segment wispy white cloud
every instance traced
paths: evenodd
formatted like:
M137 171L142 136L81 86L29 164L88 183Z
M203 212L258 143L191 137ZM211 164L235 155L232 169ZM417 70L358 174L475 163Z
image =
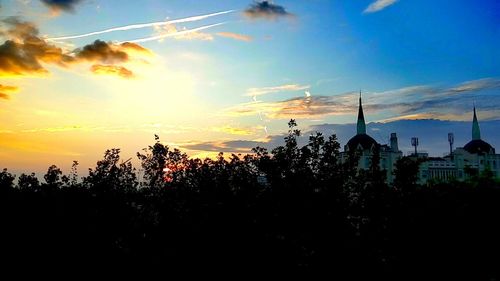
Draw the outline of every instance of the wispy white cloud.
M218 23L204 26L196 28L183 30L178 32L168 33L152 36L147 37L138 39L123 41L125 42L134 43L140 43L159 40L170 37L175 37L184 36L188 34L193 33L210 28L224 24L225 24L223 21L222 23ZM119 44L124 43L122 42L117 43Z
M430 85L422 85L406 87L382 92L368 92L363 94L364 108L367 113L382 113L390 118L395 118L399 116L406 116L414 118L431 118L459 120L463 112L468 112L474 99L484 111L491 111L489 118L500 118L500 98L495 95L491 95L491 90L500 89L500 79L492 78L486 78L477 80L468 81L448 87L438 87ZM291 118L314 119L336 115L351 115L356 113L358 92L350 92L344 94L325 96L327 95L301 96L279 101L267 102L257 101L240 104L226 110L223 115L234 116L250 116L256 114L263 115L267 118L274 119L287 119Z
M156 35L153 36L159 36L169 34L175 34L171 36L177 40L194 40L209 41L213 41L215 37L211 34L198 31L194 31L187 33L179 34L179 32L187 30L188 29L184 28L178 29L175 25L171 25L159 26L155 27ZM162 42L163 39L158 40Z
M150 27L168 25L179 23L190 22L202 20L211 17L215 16L230 13L235 11L233 10L225 11L203 15L183 18L174 20L154 22L141 24L134 24L111 28L103 30L86 33L77 35L56 37L47 38L46 40L54 41L61 40L73 39L92 36L107 33L118 31L123 31Z
M371 3L364 11L364 13L372 13L380 11L391 5L392 5L398 1L399 0L376 0L376 1Z
M251 88L247 90L245 96L252 96L252 97L275 93L287 91L299 91L309 89L310 87L309 85L287 84L288 85L284 85L269 87L255 88Z

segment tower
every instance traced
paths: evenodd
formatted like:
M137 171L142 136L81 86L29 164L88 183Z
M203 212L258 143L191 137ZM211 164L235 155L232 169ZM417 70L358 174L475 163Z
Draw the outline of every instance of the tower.
M452 156L453 150L454 138L454 134L452 133L448 133L448 139L450 150L450 156Z
M481 138L480 130L478 120L477 121L476 109L474 105L473 112L473 118L472 135L472 140L480 140Z
M357 124L357 133L358 135L362 134L366 134L366 125L365 121L364 116L362 105L361 95L361 91L360 90L359 103L358 115Z
M477 120L476 109L474 105L473 112L472 137L472 140L466 144L463 148L467 151L472 154L495 154L495 149L488 143L482 140L481 137L478 119Z
M393 152L397 152L399 151L398 144L398 139L396 133L391 133L390 140L390 145L391 149Z

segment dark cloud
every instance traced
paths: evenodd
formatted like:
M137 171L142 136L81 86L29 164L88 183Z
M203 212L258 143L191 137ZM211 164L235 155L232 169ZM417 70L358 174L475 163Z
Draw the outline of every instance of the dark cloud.
M32 54L24 52L23 47L25 46L22 44L18 44L12 41L6 41L4 44L0 45L0 76L17 76L35 74L44 74L48 72L40 64L37 58Z
M430 119L408 120L400 120L388 122L372 122L367 124L367 131L379 144L389 144L390 133L397 133L399 144L399 148L405 153L412 151L412 147L410 141L412 137L419 137L420 145L420 150L427 152L432 156L441 156L449 151L449 145L447 141L447 134L451 132L455 134L455 143L456 147L461 147L471 140L472 113L469 120L465 121L453 121ZM257 146L272 149L278 146L284 145L284 139L285 135L273 135L267 137L266 141L249 141L245 140L227 141L210 141L190 144L181 146L182 148L191 150L217 152L236 153L251 153L251 149ZM356 125L354 121L350 124L322 124L310 126L302 131L302 135L297 139L299 147L307 144L310 135L320 132L326 138L335 133L343 151L344 146L356 133ZM500 126L500 120L480 120L481 131L483 138L496 148L500 147ZM482 111L477 112L481 116Z
M81 49L74 50L76 58L82 60L93 61L97 61L103 63L119 63L128 61L129 57L127 53L120 48L120 45L116 46L110 43L105 42L100 40L97 40L92 43L85 46Z
M32 23L21 21L16 17L9 17L1 22L8 28L2 32L11 39L6 41L0 46L0 76L11 76L34 75L46 74L48 71L40 63L50 63L64 66L68 63L73 62L74 58L68 55L64 54L62 49L50 44L38 37L38 29Z
M279 5L274 4L272 1L256 1L252 4L243 13L245 17L252 19L261 19L274 20L281 17L289 17L293 15L286 11L284 7Z
M265 142L254 141L242 140L236 140L232 141L210 142L204 142L185 144L180 147L191 150L208 151L218 152L241 153L249 153L252 148L259 146L265 146L268 144Z
M68 12L74 12L76 5L81 4L79 3L84 2L81 0L41 0L42 3L49 7L52 11L57 12L63 11Z
M397 133L399 144L399 148L405 153L412 151L411 140L412 137L419 137L420 149L427 152L432 156L441 156L449 151L449 145L447 141L447 133L454 133L456 147L461 147L471 140L472 114L469 121L454 121L430 119L410 120L401 120L383 123L373 122L367 124L367 132L371 136L378 142L382 144L389 143L390 133ZM304 134L307 135L311 132L319 131L326 135L336 134L340 143L342 148L352 136L356 134L356 124L323 124L319 125L311 126L309 131ZM500 148L500 129L500 120L490 120L488 121L480 120L481 131L483 139L496 148Z
M14 40L22 40L31 37L38 36L39 32L37 27L33 23L20 20L18 16L11 16L0 21L9 28L5 31L2 32L7 35Z
M48 69L44 68L43 64L54 64L63 67L68 67L73 64L84 62L93 62L98 64L90 69L93 73L100 74L104 73L117 75L124 78L129 78L133 77L133 73L128 69L117 64L128 62L130 59L129 53L133 53L152 54L149 50L139 45L133 43L113 44L98 40L79 49L69 52L58 47L39 37L38 36L39 31L33 23L22 21L15 17L10 17L1 21L4 28L1 29L2 35L9 39L0 45L0 76L12 76L43 75L48 73Z
M102 75L112 75L117 76L128 79L133 78L134 76L133 72L126 68L122 66L116 65L104 65L96 64L91 67L90 71L95 74Z

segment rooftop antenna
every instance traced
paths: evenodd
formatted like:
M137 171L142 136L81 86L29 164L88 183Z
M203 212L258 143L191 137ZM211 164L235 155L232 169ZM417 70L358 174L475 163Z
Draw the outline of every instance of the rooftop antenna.
M453 150L454 138L454 134L452 133L448 133L448 140L450 148L450 156L452 156Z
M414 156L418 156L417 152L417 148L419 144L419 141L417 137L412 137L411 140L411 145L414 146L415 150L414 154L416 155Z

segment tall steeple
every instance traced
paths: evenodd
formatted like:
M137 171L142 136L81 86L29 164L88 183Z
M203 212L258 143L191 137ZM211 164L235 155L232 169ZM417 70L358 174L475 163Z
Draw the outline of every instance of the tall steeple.
M361 96L361 92L360 90L359 102L359 106L357 124L357 133L358 135L362 134L366 134L366 126L363 112L362 105Z
M481 138L479 124L477 119L475 106L474 104L473 114L473 118L472 135L472 140L480 140Z

